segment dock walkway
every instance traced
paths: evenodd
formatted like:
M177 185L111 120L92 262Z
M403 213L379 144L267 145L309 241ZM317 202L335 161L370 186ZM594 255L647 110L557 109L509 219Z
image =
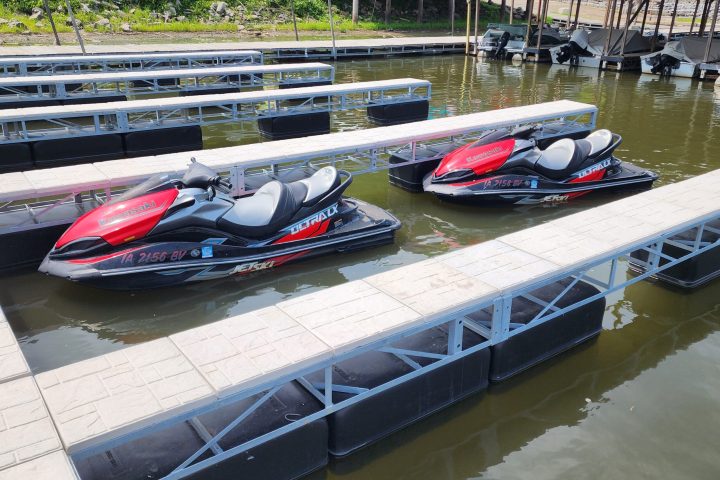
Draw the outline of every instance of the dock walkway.
M473 246L463 248L407 266L308 294L248 313L36 375L35 380L66 452L77 460L104 451L177 422L196 421L199 415L262 392L272 392L294 379L323 402L323 410L225 451L216 447L219 436L210 439L204 448L165 478L181 478L402 383L504 341L657 272L720 245L720 240L711 243L695 242L685 256L660 264L663 243L680 232L698 228L700 238L707 222L720 219L720 169L691 179L632 196ZM373 388L334 402L331 366L369 351L384 351L407 357L424 353L393 349L394 342L439 325L447 325L449 332L447 354L434 356L435 361ZM617 278L617 261L639 249L651 254L645 273L629 279ZM521 298L537 300L544 307L532 321L520 326L509 323L513 302ZM598 294L558 309L558 301L581 279L602 288ZM551 302L542 302L531 294L545 285L572 277L572 283ZM465 316L489 307L493 313L488 326L471 325ZM468 349L457 341L468 327L486 339ZM5 384L28 388L29 401L38 401L31 388L32 377ZM314 385L305 377L315 371L325 372L325 381ZM49 436L46 451L57 449ZM39 422L44 421L43 408L38 408Z
M275 59L299 58L312 59L326 59L333 58L333 45L331 40L304 40L299 42L295 41L258 41L207 43L189 45L188 43L153 44L101 45L87 45L86 49L88 54L106 54L123 52L132 53L182 52L192 51L199 52L205 50L257 50L263 52L268 58ZM408 37L357 39L338 39L335 43L337 57L385 55L456 53L464 52L466 38L459 36L436 36L434 37ZM0 46L0 56L8 56L82 54L77 45L53 46Z
M0 46L0 76L12 76L92 73L118 71L142 71L172 68L177 69L218 67L234 65L263 64L263 54L256 50L233 50L167 51L162 53L137 51L119 54L117 50L91 55L82 55L71 50L67 52L75 54L55 55L49 54L50 47L38 47L38 52L29 56L15 56L6 49ZM10 52L16 49L10 47Z
M211 68L196 68L109 72L57 75L33 75L0 77L0 108L9 103L76 99L81 98L89 100L102 96L141 95L171 93L210 93L214 90L240 89L257 87L300 86L304 84L322 82L331 84L334 80L334 67L321 63L296 63L281 65L260 65L226 66Z
M0 110L0 145L40 140L123 133L134 131L196 125L200 126L235 121L244 121L307 113L327 112L414 101L429 100L431 93L431 85L429 81L410 78L278 90L256 91L184 97L161 98L79 105L36 107Z

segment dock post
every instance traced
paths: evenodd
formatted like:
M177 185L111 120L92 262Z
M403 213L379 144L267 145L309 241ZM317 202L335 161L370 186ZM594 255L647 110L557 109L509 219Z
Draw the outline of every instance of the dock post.
M660 1L657 18L656 19L656 23L655 27L654 34L651 40L651 50L655 50L654 49L657 39L657 35L658 37L660 23L664 6L664 0L660 0Z
M531 35L532 17L532 12L534 4L534 0L529 0L528 4L528 8L526 12L527 20L526 39L527 43L530 39Z
M689 33L692 34L694 29L695 24L698 10L699 8L700 0L697 0L696 3L692 19L690 28Z
M577 0L575 15L575 22L574 20L573 28L574 30L578 28L579 20L579 15L581 3L581 0Z
M479 17L479 0L475 0L475 11L474 40L474 49L473 51L476 56L478 52L478 39Z
M43 0L43 5L52 29L55 39L55 45L60 46L61 42L57 30L52 14L52 12L50 8L47 0Z
M472 9L471 0L466 0L466 7L467 11L466 20L466 39L465 54L468 55L470 47L470 35L471 13Z
M240 197L246 193L245 188L245 173L244 169L240 166L233 166L230 171L230 183L232 184L232 188L231 195L234 197Z
M628 33L631 23L635 17L632 16L633 4L633 0L628 0L628 5L626 19L626 25L621 38L621 47L620 56L624 55L624 51ZM639 13L639 8L638 11Z
M452 355L456 354L462 350L463 332L463 322L462 318L456 318L449 323L448 328L448 355Z
M672 35L673 30L676 18L678 3L679 0L675 0L672 16L671 22L668 35L668 41L669 41Z
M645 5L641 27L641 35L644 34L648 12L649 6L649 0L644 0Z
M720 6L720 0L715 0L716 4L709 34L704 55L703 63L707 63L709 58L711 47L712 42L715 30L717 19Z
M67 9L75 32L81 48L83 54L86 54L86 51L82 37L80 33L70 2L70 0L66 0Z
M333 405L332 396L333 387L332 376L332 367L330 366L324 369L324 401L325 407L330 407Z
M608 28L609 26L607 36L603 50L603 56L608 55L610 47L610 43L612 35L616 9L617 5L617 0L613 0L611 12L609 17Z
M331 0L328 0L328 7L330 27L331 31L332 43L332 56L334 61L336 61L337 57L336 42L334 30L334 23L332 11L332 7Z
M507 338L509 332L512 303L512 296L506 295L495 300L493 304L493 311L491 325L491 340L494 345Z

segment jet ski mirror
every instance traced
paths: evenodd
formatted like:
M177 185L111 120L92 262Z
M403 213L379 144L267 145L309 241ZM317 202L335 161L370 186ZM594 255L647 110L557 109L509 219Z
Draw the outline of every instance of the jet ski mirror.
M537 125L524 125L526 126L515 127L511 132L512 137L528 140L540 127Z
M193 157L190 165L182 179L182 183L188 188L199 188L206 189L209 187L217 187L228 194L232 188L232 184L222 179L222 177L208 167L196 161Z

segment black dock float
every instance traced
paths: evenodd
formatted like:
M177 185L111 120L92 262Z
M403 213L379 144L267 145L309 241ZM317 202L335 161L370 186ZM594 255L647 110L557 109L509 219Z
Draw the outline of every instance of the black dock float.
M325 466L328 462L327 443L327 421L321 418L249 450L231 457L188 477L197 480L227 480L231 479L276 480L297 479ZM120 480L161 479L205 444L191 422L181 422L142 438L126 443L89 458L74 461L82 480ZM226 450L319 411L320 403L296 383L289 383L278 391L271 399L260 406L237 428L228 433L219 443L220 448ZM261 395L257 395L196 418L201 426L213 437L231 421L252 405ZM197 460L208 458L207 453Z
M26 143L16 143L14 144L0 145L0 173L5 173L33 169L32 153L30 145Z
M384 391L343 409L329 416L329 451L333 456L342 457L383 438L413 423L474 393L484 391L488 385L488 370L490 362L490 350L486 348ZM412 367L393 354L374 351L334 365L333 383L359 388L372 388L413 371ZM406 338L392 346L397 348L443 354L447 353L448 334L446 325ZM463 339L463 348L469 348L485 341L480 335L466 330ZM339 402L353 395L348 393L333 392L334 402ZM419 365L425 366L433 362L427 358L412 357ZM316 374L307 378L312 381L319 381L322 375Z
M369 120L378 125L385 126L413 122L427 119L429 112L429 100L415 101L373 106L367 107L367 115Z
M41 140L32 143L32 151L35 167L40 168L47 168L61 166L92 163L107 160L119 159L124 157L123 138L119 133L75 138L68 138Z
M598 335L602 329L602 321L605 308L605 298L603 297L539 325L492 346L491 351L492 355L490 371L490 380L494 382L504 381L515 375L590 339ZM513 310L511 314L511 323L526 324L542 311L542 305L518 296L514 301ZM575 285L557 302L556 307L563 308L599 293L598 289L588 283L580 281ZM544 302L550 302L570 284L571 280L567 279L547 286L531 293ZM489 308L470 315L470 320L486 326L491 322L492 312Z
M720 276L720 248L715 248L707 251L656 274L654 277L664 283L669 285L686 289L693 289L706 285ZM644 273L645 267L639 263L633 263L632 259L636 259L646 263L649 255L647 251L642 250L631 253L630 269L635 273ZM696 240L697 228L696 228L670 238L671 240L682 244L691 244ZM661 252L673 258L678 258L687 254L687 250L677 246L665 244ZM702 235L701 242L715 242L720 238L720 234L705 230ZM708 226L714 229L720 229L720 221L708 222ZM667 263L667 260L661 258L659 264L661 266Z
M196 125L131 132L123 135L124 140L125 154L128 157L139 157L187 151L200 150L203 148L202 131L201 127Z
M329 112L316 112L307 114L291 115L259 119L257 122L259 131L262 137L272 140L278 140L325 134L330 132L330 116Z

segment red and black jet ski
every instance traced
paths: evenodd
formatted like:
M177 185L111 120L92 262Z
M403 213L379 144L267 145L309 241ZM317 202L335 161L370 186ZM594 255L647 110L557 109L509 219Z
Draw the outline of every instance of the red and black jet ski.
M262 186L251 196L235 199L229 195L231 185L206 166L193 162L183 178L154 177L79 218L60 238L39 267L39 271L78 282L109 289L144 289L252 273L324 253L348 251L392 242L400 222L388 212L369 204L341 196L353 180L350 174L326 166L307 178L289 184L274 180Z
M435 194L444 200L528 204L569 200L596 190L636 190L650 187L658 177L655 173L641 169L616 158L612 154L622 141L622 137L607 130L598 130L581 139L566 138L555 141L542 151L538 146L534 133L538 127L530 126L513 130L501 129L490 132L476 141L455 150L446 155L435 170L427 175L422 182L424 190Z

